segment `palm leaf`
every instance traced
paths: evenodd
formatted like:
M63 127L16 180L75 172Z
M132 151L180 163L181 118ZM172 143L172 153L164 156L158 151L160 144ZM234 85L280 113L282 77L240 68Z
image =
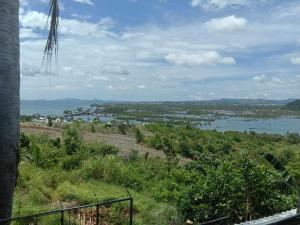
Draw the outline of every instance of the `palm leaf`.
M276 157L269 153L262 153L262 154L266 161L267 161L272 165L274 169L280 172L282 179L283 180L278 181L278 188L284 192L289 194L292 193L297 192L297 190L295 187L294 181L292 177L285 168L282 164Z
M59 16L59 4L58 0L50 0L48 18L50 18L50 26L47 40L46 45L44 51L44 62L46 59L47 66L48 64L51 68L51 65L53 55L57 55L58 51L58 36Z

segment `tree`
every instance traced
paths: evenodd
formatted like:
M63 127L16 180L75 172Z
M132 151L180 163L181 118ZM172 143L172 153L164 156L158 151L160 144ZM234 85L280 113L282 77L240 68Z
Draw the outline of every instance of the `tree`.
M0 55L0 219L11 217L12 206L14 189L16 182L19 154L18 145L20 130L20 53L19 30L19 0L0 0L0 44L1 48ZM52 54L57 52L57 37L58 17L59 11L58 4L58 0L50 0L50 7L49 16L51 17L50 24L50 29L44 53L46 61L51 63Z

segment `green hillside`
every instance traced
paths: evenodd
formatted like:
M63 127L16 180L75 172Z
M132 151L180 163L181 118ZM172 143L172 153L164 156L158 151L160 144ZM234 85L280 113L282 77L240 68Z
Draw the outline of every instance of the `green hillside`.
M296 100L291 102L287 104L286 103L286 108L288 108L290 110L296 111L300 111L300 99L298 99Z
M58 138L37 134L21 134L21 155L20 170L14 206L14 216L22 215L60 207L60 203L68 205L80 205L102 200L129 196L126 188L134 197L135 224L146 224L177 225L184 224L183 220L190 219L197 223L211 220L230 215L237 222L251 218L259 218L287 210L295 207L297 196L294 190L284 185L285 179L282 175L282 171L275 170L265 159L261 153L270 153L280 160L282 164L293 177L299 176L299 156L300 139L299 135L291 134L284 136L251 133L204 131L187 126L178 126L171 124L151 124L153 125L135 127L137 141L142 145L152 147L153 151L163 152L167 157L161 159L149 157L149 154L140 154L134 149L126 156L118 154L120 150L115 147L100 143L85 142L81 137L82 131L79 126L65 128L63 136ZM120 211L127 211L123 208L118 207L109 209L107 216L115 219L114 223L106 224L124 224L125 218ZM194 159L188 163L177 163L180 155ZM96 124L85 123L85 126L101 126Z

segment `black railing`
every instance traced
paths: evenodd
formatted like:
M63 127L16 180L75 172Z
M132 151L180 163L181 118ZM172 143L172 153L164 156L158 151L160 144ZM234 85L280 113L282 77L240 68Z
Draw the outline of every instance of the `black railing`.
M199 225L228 225L233 224L232 221L233 220L229 217L225 217L221 218L207 222L202 223Z
M123 215L119 215L116 217L124 216L124 213L127 217L126 222L122 221L122 224L126 224L133 225L133 198L125 198L103 202L94 204L81 206L77 207L66 208L55 210L45 212L37 214L6 219L0 220L0 225L5 225L10 224L15 221L16 224L27 225L92 225L111 224L115 224L119 222L112 220L115 218L106 218L109 213L107 209L111 208L112 205L117 203L128 202L128 207L125 207L121 213Z

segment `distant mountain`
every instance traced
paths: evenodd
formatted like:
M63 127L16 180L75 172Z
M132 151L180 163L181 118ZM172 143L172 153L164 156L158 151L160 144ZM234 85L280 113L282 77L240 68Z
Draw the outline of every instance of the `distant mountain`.
M70 99L46 100L41 99L39 100L21 100L21 106L30 106L42 107L46 106L49 107L60 108L65 107L65 109L71 109L81 107L87 107L94 103L97 104L120 103L124 103L128 104L133 103L139 103L143 104L152 103L159 103L157 104L166 103L179 103L183 104L188 103L211 104L218 105L279 105L283 106L289 103L294 101L296 99L277 100L255 99L225 99L227 98L221 99L212 100L194 101L143 101L139 102L127 101L114 101L98 100L96 99L92 100L74 99L70 98Z
M288 108L290 110L296 111L300 111L300 99L296 99L298 100L295 100L286 104L286 108Z
M282 106L287 104L293 101L294 99L276 100L258 99L219 99L221 100L216 100L204 101L204 102L217 104L230 105L280 105Z

